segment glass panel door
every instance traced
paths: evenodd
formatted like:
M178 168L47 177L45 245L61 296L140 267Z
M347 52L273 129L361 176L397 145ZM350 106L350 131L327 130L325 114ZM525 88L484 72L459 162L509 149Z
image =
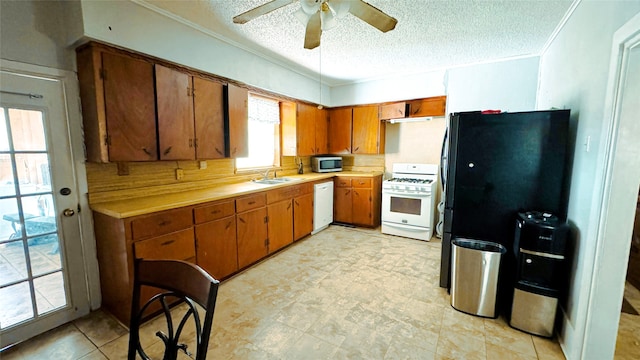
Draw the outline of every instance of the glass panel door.
M88 312L89 302L78 211L78 191L71 151L64 84L60 80L10 72L3 69L0 73L0 333L0 349L70 321Z
M63 278L55 211L52 195L49 161L43 123L43 111L2 107L0 115L0 307L8 310L0 312L0 327L4 329L67 305L65 286Z

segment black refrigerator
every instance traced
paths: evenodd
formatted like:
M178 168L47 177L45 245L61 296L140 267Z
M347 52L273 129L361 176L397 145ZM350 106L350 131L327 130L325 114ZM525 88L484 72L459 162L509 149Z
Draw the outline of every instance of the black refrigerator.
M568 196L569 172L568 166L569 110L552 110L512 113L500 113L464 112L451 114L447 132L448 150L443 151L444 194L445 200L440 279L440 287L450 288L451 258L451 240L457 238L465 238L489 241L503 244L507 249L502 274L515 273L514 265L513 244L517 212L522 211L539 211L550 212L562 219L566 220ZM501 275L503 286L510 282Z

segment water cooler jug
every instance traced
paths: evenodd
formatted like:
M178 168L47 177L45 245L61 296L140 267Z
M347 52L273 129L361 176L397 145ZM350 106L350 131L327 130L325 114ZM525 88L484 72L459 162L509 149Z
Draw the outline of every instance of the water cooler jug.
M565 255L569 226L552 214L534 211L518 213L514 243L514 252L516 259L517 267L510 321L511 326L529 333L547 337L552 337L559 296L566 277L565 264Z

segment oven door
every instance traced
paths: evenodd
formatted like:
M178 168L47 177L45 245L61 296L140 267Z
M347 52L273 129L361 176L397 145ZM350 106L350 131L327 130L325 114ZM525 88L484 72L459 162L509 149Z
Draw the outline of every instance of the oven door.
M391 222L401 224L423 227L430 227L429 221L431 217L430 215L431 193L418 193L399 191L386 189L382 191L382 220L386 222Z

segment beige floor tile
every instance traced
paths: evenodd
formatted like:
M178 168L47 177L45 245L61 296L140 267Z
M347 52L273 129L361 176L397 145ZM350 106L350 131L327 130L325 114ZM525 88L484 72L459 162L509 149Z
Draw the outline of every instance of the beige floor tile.
M292 327L277 322L273 322L264 327L261 332L254 337L251 342L261 349L271 354L279 357L284 355L289 349L292 346L300 339L303 334L303 332Z
M564 360L565 358L561 348L556 339L551 339L535 336L531 336L539 359L548 360Z
M433 346L433 351L420 346L416 346L414 339L409 339L402 337L394 337L391 342L387 351L384 357L385 360L426 360L433 360L435 357L435 346Z
M491 343L486 343L487 351L487 359L498 359L521 360L536 360L537 358L536 354L524 354L515 351L510 348L501 346Z
M332 359L337 351L338 347L308 334L304 334L282 355L282 359L298 360L301 359L309 360Z
M442 328L438 340L436 351L436 359L487 360L486 344L484 338L484 334L476 335L472 335Z
M619 360L636 359L640 358L640 316L623 313L621 313L619 324L618 336L616 342L615 359Z
M128 333L128 330L125 328L110 315L101 310L96 311L73 322L93 343L97 348L119 337Z
M70 360L77 359L88 354L97 349L73 324L66 324L36 337L25 343L16 346L7 352L3 352L1 357L4 360L22 359L27 360L51 359Z
M79 360L108 360L108 359L103 353L98 350L95 350L90 353L80 358Z
M519 354L530 357L536 357L536 352L531 335L516 329L510 327L502 317L495 319L485 319L484 322L486 340L488 345L492 344Z

